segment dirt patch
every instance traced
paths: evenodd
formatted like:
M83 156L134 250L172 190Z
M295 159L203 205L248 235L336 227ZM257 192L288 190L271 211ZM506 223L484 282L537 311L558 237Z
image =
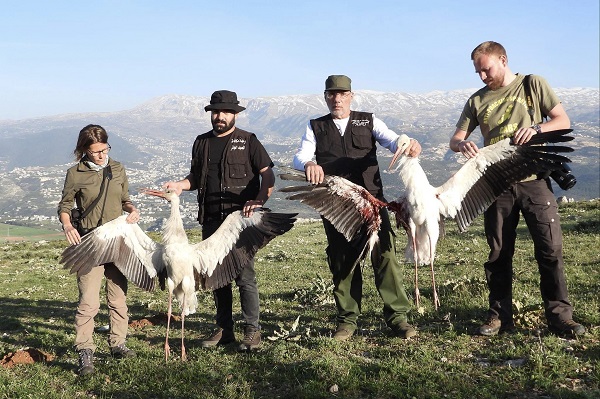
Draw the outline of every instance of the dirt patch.
M10 242L15 242L26 241L27 239L26 237L22 236L10 236L8 237L2 237L3 240Z
M19 350L13 353L8 354L0 361L0 365L5 368L11 368L18 364L32 364L40 362L48 363L54 360L55 356L37 349L33 348L24 348L26 349Z
M162 325L167 325L167 314L162 313L160 314L137 320L134 320L129 323L129 326L134 329L139 329L143 328L147 326ZM171 324L176 322L180 322L181 316L171 315Z

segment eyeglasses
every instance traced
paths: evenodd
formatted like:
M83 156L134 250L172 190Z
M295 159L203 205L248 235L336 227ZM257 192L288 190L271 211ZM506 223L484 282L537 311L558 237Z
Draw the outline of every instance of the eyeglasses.
M341 98L342 99L346 99L353 93L350 91L343 91L345 92L339 91L331 91L333 92L328 91L324 93L327 99L334 99L338 94Z
M92 156L98 156L101 154L106 155L110 152L111 148L111 147L109 144L105 149L98 151L86 151Z

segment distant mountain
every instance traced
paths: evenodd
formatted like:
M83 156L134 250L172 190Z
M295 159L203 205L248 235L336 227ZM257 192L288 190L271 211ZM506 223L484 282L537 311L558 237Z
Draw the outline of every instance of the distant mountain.
M129 160L137 160L155 152L147 144L168 143L173 150L187 150L196 135L210 129L209 117L203 107L209 103L209 98L179 95L167 95L152 99L133 109L109 113L69 114L14 121L0 121L0 171L6 171L14 167L45 166L69 162L78 131L89 123L101 124L108 130L115 145ZM466 99L475 89L444 92L439 91L422 94L389 93L370 91L356 91L352 109L372 111L396 131L406 133L420 140L425 147L446 144ZM327 109L322 96L315 94L241 99L241 103L248 108L238 116L237 125L257 133L264 143L297 144L308 120L326 113ZM587 88L556 89L573 121L577 133L598 138L599 110L599 90Z
M132 109L108 113L67 114L21 120L0 120L0 183L4 189L0 194L0 220L20 220L18 215L29 217L37 215L53 216L60 196L64 172L73 161L72 153L79 130L89 123L100 124L108 130L113 148L111 156L127 165L132 189L143 186L158 185L167 180L183 177L188 171L191 145L196 135L210 130L210 117L204 110L210 98L183 95L164 95L150 100ZM352 109L373 112L394 130L418 139L423 147L421 160L433 184L443 183L460 165L461 157L448 150L448 141L465 102L474 89L444 92L440 91L420 94L356 91ZM237 126L256 132L276 163L289 165L309 119L325 114L327 110L322 94L240 99L247 110L238 115ZM556 89L571 119L576 139L572 144L578 150L572 155L574 172L578 180L577 186L566 194L579 199L600 197L599 177L599 90L592 88ZM401 189L395 176L385 173L383 177L389 197L397 195ZM380 150L381 157L389 157L389 153ZM389 160L381 159L382 167Z

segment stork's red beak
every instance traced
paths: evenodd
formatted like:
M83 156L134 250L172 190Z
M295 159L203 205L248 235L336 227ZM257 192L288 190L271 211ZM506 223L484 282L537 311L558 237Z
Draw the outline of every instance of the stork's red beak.
M395 153L389 165L388 170L392 170L393 165L394 165L400 156L404 154L401 153Z
M145 194L151 195L163 198L165 198L165 192L160 190L156 190L147 188L143 188L139 190L140 193Z

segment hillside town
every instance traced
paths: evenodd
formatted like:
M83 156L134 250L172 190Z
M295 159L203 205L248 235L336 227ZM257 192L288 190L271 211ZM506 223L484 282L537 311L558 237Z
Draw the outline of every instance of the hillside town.
M170 207L164 201L139 194L139 188L161 188L166 181L182 179L188 173L192 143L196 135L210 129L209 120L202 108L208 99L200 97L173 95L159 97L128 111L112 113L52 116L22 121L0 121L0 183L4 189L0 192L0 223L60 230L55 208L60 199L66 171L72 164L73 135L84 123L94 121L108 127L112 149L110 156L125 165L130 185L130 195L142 212L140 225L150 230L158 230ZM403 93L356 92L356 108L365 107L372 110L398 133L405 133L419 140L424 145L420 160L432 184L442 184L466 161L448 149L448 139L468 90L458 90L451 92L435 92L419 95ZM308 120L326 109L320 96L316 94L252 99L244 100L248 109L241 115L238 125L257 134L276 165L290 166ZM573 88L557 90L570 115L576 139L572 142L576 151L569 156L579 183L569 192L554 191L558 198L565 196L579 200L599 197L599 164L598 89ZM301 217L312 218L318 216L307 206L288 200L276 190L267 206L274 210L299 212ZM397 176L386 171L391 153L380 149L378 153L387 197L394 198L403 191ZM181 204L184 223L188 228L196 227L197 204L194 192L183 193ZM276 188L283 187L287 182L276 181Z

